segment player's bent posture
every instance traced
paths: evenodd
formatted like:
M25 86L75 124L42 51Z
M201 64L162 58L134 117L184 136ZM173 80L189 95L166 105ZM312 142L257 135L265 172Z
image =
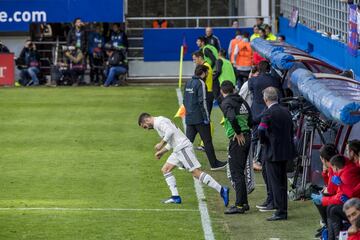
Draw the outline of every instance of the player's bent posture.
M175 126L170 120L162 116L154 117L147 113L143 113L139 116L138 125L145 129L155 129L162 139L159 143L155 145L155 156L158 160L167 152L171 149L173 149L173 151L163 166L161 170L164 176L166 182L169 187L172 196L163 202L166 203L174 203L181 204L181 198L178 192L175 176L173 175L172 171L176 166L183 167L190 172L196 178L201 182L216 190L223 199L225 206L228 206L229 198L229 188L222 186L208 174L200 170L201 166L194 153L192 144L182 131Z

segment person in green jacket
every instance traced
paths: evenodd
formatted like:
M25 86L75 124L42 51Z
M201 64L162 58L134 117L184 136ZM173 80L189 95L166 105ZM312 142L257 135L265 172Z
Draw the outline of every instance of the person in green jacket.
M247 190L245 179L245 169L250 146L251 138L250 133L252 125L252 117L250 108L245 100L235 92L233 83L229 81L224 81L221 85L221 92L223 100L220 106L225 118L224 126L227 138L229 139L228 154L229 157L228 162L228 166L231 178L230 179L236 193L236 197L235 204L229 208L223 213L228 214L242 214L250 208L248 203Z
M236 77L234 68L230 61L226 58L226 50L222 49L221 49L219 53L219 57L217 61L216 60L215 68L213 74L213 91L215 99L217 99L220 103L221 99L220 92L220 87L222 83L226 80L231 82L235 87L236 85Z
M196 43L199 48L202 52L204 56L205 61L210 64L211 68L214 69L216 60L218 59L218 53L217 49L213 46L209 44L206 44L206 41L205 37L201 36L202 37L198 37Z

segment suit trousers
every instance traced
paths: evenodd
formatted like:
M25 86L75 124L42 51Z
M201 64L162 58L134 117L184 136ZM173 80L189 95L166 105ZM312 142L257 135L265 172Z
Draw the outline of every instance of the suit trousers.
M244 134L245 140L245 144L240 146L235 138L235 140L231 139L229 143L228 152L229 156L228 161L229 167L230 169L231 179L233 183L236 194L236 198L235 205L237 206L241 206L248 203L247 189L245 179L245 169L247 158L250 148L250 133Z
M217 164L218 161L216 157L211 135L210 124L205 124L201 124L191 125L187 125L186 130L186 135L189 140L193 143L198 132L200 135L201 139L204 143L205 152L212 168L218 167Z
M265 160L267 179L270 183L270 192L272 193L274 206L277 210L276 215L283 214L287 213L288 206L287 185L287 174L286 169L287 165L287 161L271 161L267 160L266 162Z

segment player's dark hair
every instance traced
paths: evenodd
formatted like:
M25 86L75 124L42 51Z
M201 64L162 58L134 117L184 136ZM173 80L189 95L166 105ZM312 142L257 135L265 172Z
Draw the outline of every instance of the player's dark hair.
M202 51L196 51L192 53L192 56L198 57L202 57L204 60L204 55Z
M338 154L338 151L335 145L333 144L328 143L328 144L323 145L320 150L320 155L324 160L328 162L334 156Z
M199 40L202 42L206 43L206 38L203 36L201 36L196 39Z
M224 94L230 94L234 92L234 86L232 82L228 80L225 80L221 85L221 89Z
M200 77L202 74L207 72L208 71L208 67L204 65L199 65L197 66L196 66L194 74L196 75L194 76Z
M331 165L339 169L342 169L345 165L345 158L343 156L339 155L334 155L336 156L333 156L330 160Z
M152 116L148 113L141 113L139 116L138 121L138 125L141 126L141 125L144 121L145 119L150 117Z
M226 58L227 54L226 50L224 49L220 49L219 54L225 58Z
M258 66L258 69L260 73L266 73L270 72L270 66L269 62L265 61L261 61Z
M81 18L80 17L76 17L73 21L74 26L77 20L81 20Z
M355 139L357 140L352 140L348 142L349 150L351 150L357 155L359 155L360 151L360 140L359 140Z

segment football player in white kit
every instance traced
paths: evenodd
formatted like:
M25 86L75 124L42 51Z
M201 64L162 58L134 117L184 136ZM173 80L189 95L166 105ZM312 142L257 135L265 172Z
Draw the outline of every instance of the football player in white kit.
M178 192L175 176L173 175L172 170L176 167L183 167L190 172L196 178L201 182L216 190L222 198L225 206L228 206L229 198L229 188L222 186L208 174L199 169L201 166L194 153L193 146L190 141L181 130L176 127L169 119L161 116L155 117L147 113L143 113L139 115L138 125L145 129L155 129L161 138L161 141L155 145L155 156L158 160L167 152L171 149L173 149L173 151L163 166L161 170L164 176L166 182L171 192L171 197L165 200L164 203L172 203L181 204L181 198Z

